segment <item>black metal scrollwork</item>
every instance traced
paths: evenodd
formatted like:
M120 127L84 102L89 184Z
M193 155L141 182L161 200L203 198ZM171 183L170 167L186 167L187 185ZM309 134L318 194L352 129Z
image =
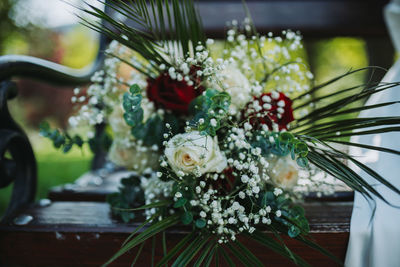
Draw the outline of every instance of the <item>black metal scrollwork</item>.
M4 188L14 183L11 199L8 207L5 213L1 219L2 222L8 221L17 210L33 201L35 196L37 179L37 171L36 162L32 148L28 139L24 132L11 117L8 108L7 101L17 95L17 89L15 83L8 81L0 82L0 188Z

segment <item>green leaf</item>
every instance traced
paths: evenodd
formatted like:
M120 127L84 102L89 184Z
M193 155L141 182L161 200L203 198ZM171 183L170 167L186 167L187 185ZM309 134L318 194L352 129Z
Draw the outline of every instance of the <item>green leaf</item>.
M80 17L84 25L128 47L137 52L147 60L152 66L153 71L161 72L160 65L165 64L169 67L180 55L174 51L182 51L184 55L195 50L193 46L200 44L205 44L205 37L202 29L201 20L195 8L193 1L189 1L171 0L167 1L161 0L154 0L150 1L142 0L130 1L129 4L121 0L111 0L105 3L107 9L111 10L120 15L111 17L102 10L92 5L88 4L88 8L81 10L93 17L98 18L97 22ZM172 41L173 48L166 56L161 54L160 48L170 47ZM139 26L133 27L119 19L115 19L115 17L120 17L133 22ZM140 69L141 73L145 73L144 69Z
M211 241L205 246L205 247L202 251L202 252L199 256L197 261L195 262L193 266L196 267L200 267L202 263L206 258L207 254L208 255L207 259L204 265L205 266L209 266L210 263L213 256L213 252L217 245L215 242Z
M296 239L310 247L327 256L337 263L341 266L344 266L343 262L329 251L323 248L316 243L302 236L297 236Z
M180 252L185 245L192 240L195 234L196 233L192 232L191 233L186 235L176 246L169 251L167 255L162 258L160 262L157 263L156 267L160 267L165 264L170 260L179 252Z
M327 105L320 107L316 109L304 116L296 119L296 122L300 122L305 121L304 123L298 126L299 127L309 124L315 124L315 122L319 120L323 117L328 118L330 114L333 114L348 106L352 104L356 101L366 99L372 95L399 85L400 83L383 83L376 86L371 87L364 90L358 94L352 95L345 97L333 102L329 102Z
M300 157L296 159L296 161L299 166L304 168L307 167L308 163L308 159L305 157Z
M136 263L141 253L146 242L143 242L140 246L136 255L131 265L132 266L134 266Z
M193 118L189 125L196 125L198 130L206 135L215 136L217 131L224 125L224 121L226 118L229 110L230 102L230 95L225 92L220 92L214 89L207 89L204 93L196 98L190 103L189 108L193 116ZM200 124L198 120L203 119L204 123Z
M237 240L233 243L235 243L243 255L245 255L254 265L255 266L260 266L260 267L264 266L258 258L245 246L240 242Z
M172 226L177 224L179 221L179 215L175 214L153 224L141 233L136 236L131 240L125 244L122 248L109 259L103 266L106 266L113 262L116 259L134 247L157 234Z
M206 267L210 266L211 263L213 258L216 253L217 249L217 245L215 245L210 252L207 257L205 261L205 262L204 266Z
M183 206L187 203L187 199L182 197L180 198L175 202L173 207L175 208L179 208Z
M284 143L288 143L292 142L294 138L293 134L292 134L289 132L284 132L280 134L279 137L280 141Z
M203 219L197 219L195 224L197 228L204 228L206 225L206 221Z
M51 129L49 124L46 122L42 122L39 127L40 127L39 134L43 137L48 138L53 142L53 146L58 149L62 149L63 153L67 153L72 149L74 145L81 147L83 146L84 142L80 136L76 134L73 138L66 132L61 131L57 129Z
M303 207L298 205L294 205L296 206L291 207L292 212L293 212L299 215L303 216L305 215L305 211Z
M208 241L209 240L209 236L198 235L190 245L186 247L187 248L183 251L181 253L171 267L182 267L187 266L190 262L199 252Z
M73 145L71 143L66 145L65 145L63 149L63 153L68 153L71 149Z
M294 225L290 225L292 226L289 226L288 232L288 236L292 238L294 238L298 236L301 232L299 228Z
M169 206L172 202L169 200L164 200L166 201L161 201L155 202L145 205L142 206L137 208L129 209L133 211L148 209L154 208L165 207Z
M219 250L224 258L226 262L230 267L234 267L236 266L232 260L226 252L224 248L218 247Z
M349 146L361 147L362 148L374 150L382 152L390 153L398 155L400 155L400 151L395 150L388 148L380 147L369 145L357 143L345 141L339 140L328 139L327 142L330 142L337 143Z
M130 87L129 91L132 92L130 93L136 95L141 94L141 89L138 84L134 84Z
M79 135L75 135L73 139L73 143L80 147L82 147L84 143L84 142L80 136Z
M296 142L295 149L295 153L299 155L301 157L306 157L308 153L308 148L307 144L306 144L303 142L298 142L297 144Z
M156 213L137 227L125 240L122 245L123 248L134 236L137 233L144 227L151 222L156 218L160 216L160 213Z
M181 219L182 223L186 225L191 223L193 220L193 216L191 212L187 211L188 212L183 213L181 217Z
M287 248L283 246L274 239L268 236L262 232L256 230L253 234L243 233L247 236L251 239L252 239L269 248L275 252L295 262L297 265L307 267L311 267L309 264L300 257L291 251L289 252Z
M252 262L244 255L243 255L241 251L236 248L233 244L228 242L226 245L232 252L239 261L245 266L252 267L254 266Z
M309 90L292 99L294 102L299 100L308 95L312 94L325 87L336 82L353 74L363 71L368 71L378 69L382 70L384 68L373 66L368 66L366 67L354 70L351 70L347 72L346 73L335 77L330 80L319 85L315 86Z

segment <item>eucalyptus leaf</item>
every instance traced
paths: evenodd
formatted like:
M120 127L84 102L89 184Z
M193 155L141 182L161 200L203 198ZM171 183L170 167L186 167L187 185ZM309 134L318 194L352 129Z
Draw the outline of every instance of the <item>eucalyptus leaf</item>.
M188 211L186 212L181 215L181 219L182 223L186 225L190 224L193 220L193 214L190 212Z

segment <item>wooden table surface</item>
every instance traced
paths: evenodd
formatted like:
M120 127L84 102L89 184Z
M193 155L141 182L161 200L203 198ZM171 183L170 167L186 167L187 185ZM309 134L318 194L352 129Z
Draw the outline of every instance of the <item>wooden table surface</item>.
M33 205L25 210L21 211L20 215L29 215L34 218L29 224L20 226L12 223L5 225L0 225L0 266L98 266L102 264L118 250L125 239L135 228L140 223L126 224L114 220L110 215L110 209L107 203L91 202L70 202L58 201L46 206ZM320 245L326 248L340 258L344 259L349 235L350 219L352 208L352 202L313 202L304 204L305 210L310 223L311 235ZM294 252L299 254L314 266L337 266L328 258L296 241L289 238L285 238L286 243ZM240 238L243 243L252 250L257 257L267 266L295 266L288 261L264 247L252 241ZM178 242L191 230L187 227L177 226L167 232L167 244L169 249ZM136 266L150 266L151 242L148 241ZM115 262L110 266L129 266L136 254L134 249ZM158 244L156 258L161 259L161 244ZM159 238L157 243L161 243Z

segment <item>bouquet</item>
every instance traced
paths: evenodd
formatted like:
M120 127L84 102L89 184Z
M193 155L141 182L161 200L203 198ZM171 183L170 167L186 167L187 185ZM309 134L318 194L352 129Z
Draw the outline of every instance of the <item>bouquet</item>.
M92 129L83 137L51 129L47 123L42 125L41 134L52 139L55 146L67 152L75 145L80 147L87 142L94 151L100 147L108 149L108 158L117 165L136 172L130 177L122 180L121 192L108 196L114 213L128 223L139 215L145 216L145 221L126 241L122 247L107 264L132 248L139 246L139 254L145 241L179 224L190 225L192 230L177 246L168 250L157 267L173 261L173 266L186 266L196 260L195 265L209 264L219 252L230 265L232 261L227 251L231 251L247 266L262 266L261 262L236 237L244 235L291 259L300 266L307 266L306 262L287 248L280 237L285 234L319 250L337 261L335 257L308 238L309 227L303 209L299 204L305 192L318 189L320 193L330 193L334 188L325 182L332 176L368 197L372 194L386 200L346 163L352 163L395 192L400 192L377 173L343 151L337 145L352 146L398 154L391 149L357 143L349 140L351 136L399 131L400 117L350 118L343 115L356 115L359 111L397 104L390 102L369 106L353 104L400 83L372 83L353 86L329 93L317 94L322 89L350 75L368 69L354 70L318 86L313 86L313 77L297 51L302 47L300 34L292 31L284 31L281 36L262 35L257 32L246 7L247 17L241 24L234 20L229 25L225 41L218 43L206 38L193 1L136 0L129 5L123 1L113 0L105 5L119 14L118 19L111 17L98 8L88 5L85 12L108 23L102 24L83 19L84 24L112 39L103 69L92 77L93 84L84 92L77 88L71 102L77 103L77 113L68 120L72 128L106 123L109 127L99 136ZM133 21L137 27L127 26L126 20ZM265 231L272 232L276 238L271 238Z

